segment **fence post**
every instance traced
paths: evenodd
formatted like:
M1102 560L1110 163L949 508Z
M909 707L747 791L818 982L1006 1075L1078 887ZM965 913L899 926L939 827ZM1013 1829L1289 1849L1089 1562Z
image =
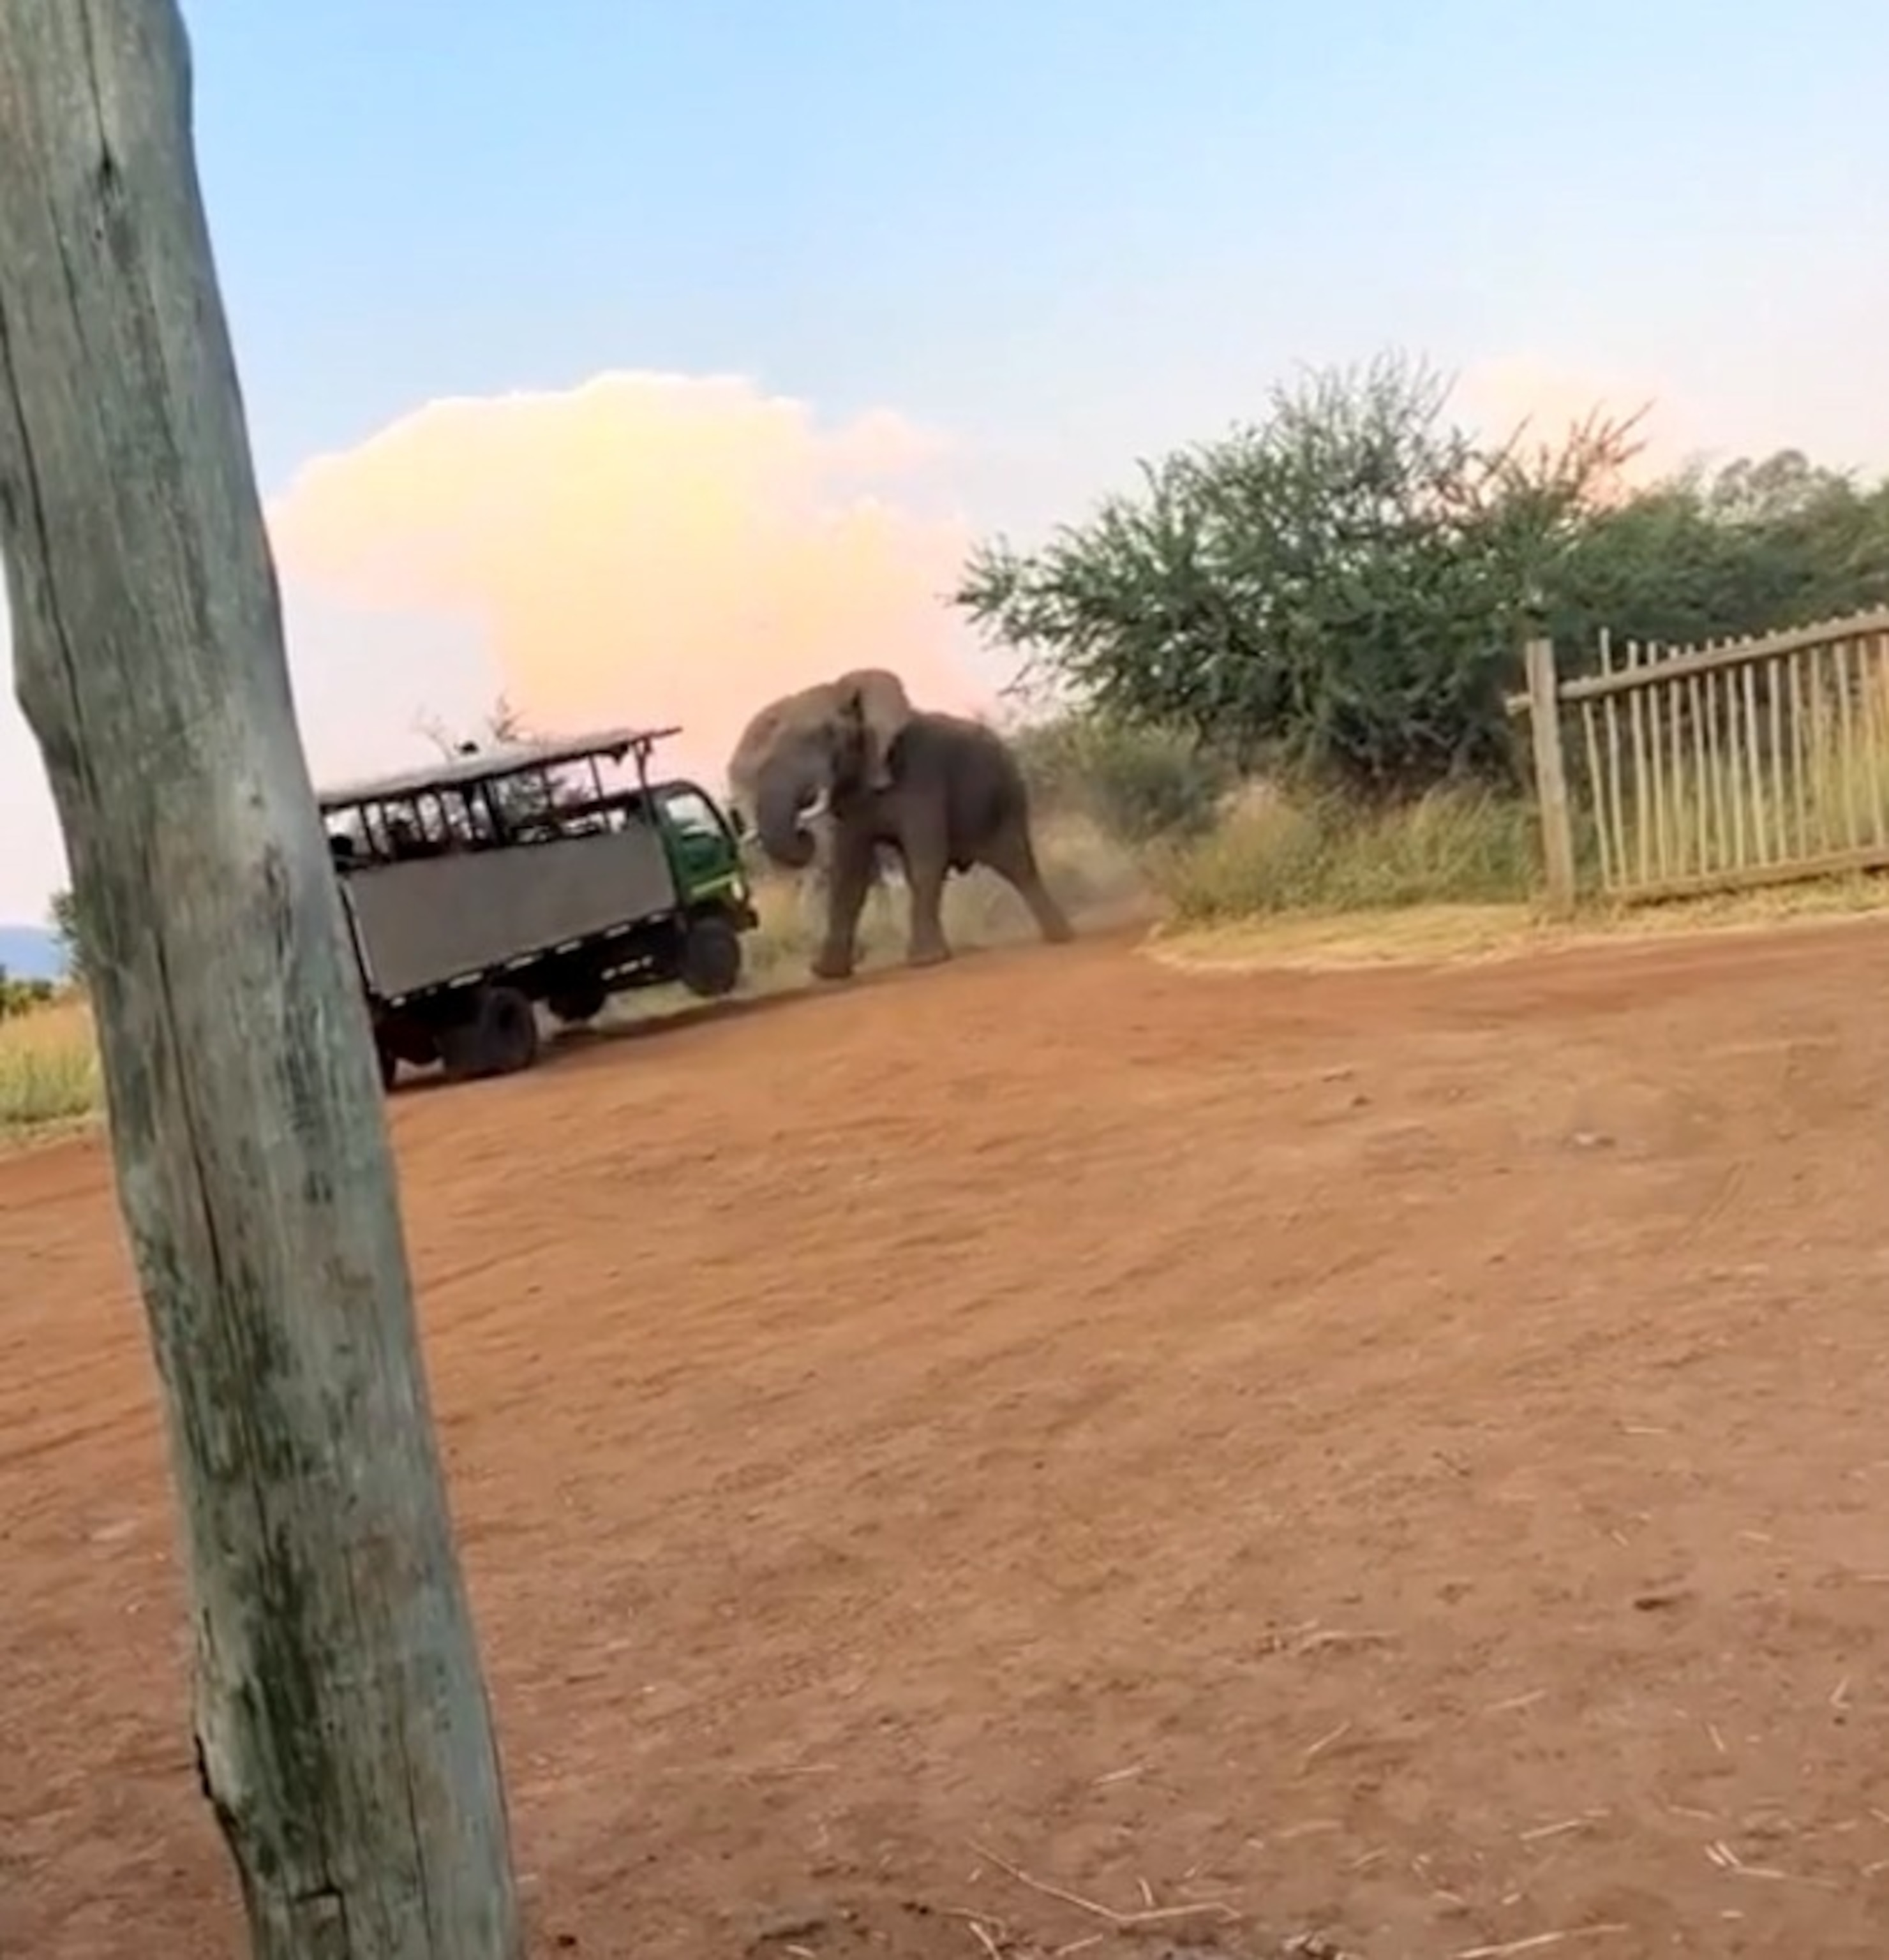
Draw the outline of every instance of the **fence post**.
M1563 918L1574 912L1576 894L1572 824L1566 775L1558 684L1553 642L1549 637L1531 635L1524 648L1537 797L1541 822L1548 906L1552 915Z

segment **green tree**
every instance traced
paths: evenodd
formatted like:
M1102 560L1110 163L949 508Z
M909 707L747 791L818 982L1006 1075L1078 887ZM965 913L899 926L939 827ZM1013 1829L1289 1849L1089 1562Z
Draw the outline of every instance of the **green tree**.
M1359 371L1327 371L1275 393L1265 421L1140 468L1138 491L1107 498L1089 518L1029 555L998 539L974 553L955 598L981 630L1021 654L1024 677L1057 683L1105 720L1176 730L1238 763L1301 768L1371 794L1407 793L1457 776L1505 777L1514 765L1503 694L1514 677L1519 608L1548 585L1606 485L1636 449L1632 423L1591 418L1559 444L1483 444L1444 419L1448 389L1428 367L1391 355Z
M1241 766L1304 768L1349 790L1396 795L1459 776L1509 780L1517 761L1502 698L1514 684L1520 613L1538 609L1561 647L1565 671L1593 663L1600 635L1675 644L1765 631L1889 603L1889 481L1862 485L1793 450L1680 471L1623 497L1620 469L1637 450L1636 422L1591 416L1559 442L1483 442L1447 420L1447 387L1422 364L1390 356L1362 371L1328 371L1275 394L1263 422L1139 468L1138 484L1028 554L999 538L974 553L955 597L980 628L1021 655L1021 685L1048 685L1103 727L1174 733Z
M1673 475L1623 502L1590 514L1554 569L1550 593L1550 620L1566 660L1588 659L1603 627L1616 638L1684 644L1714 637L1754 634L1889 603L1889 498L1884 486L1862 487L1843 474L1811 465L1798 451L1785 450L1763 460L1736 459L1712 474L1695 467Z
M59 944L68 978L76 985L84 985L88 976L84 936L72 892L68 888L55 892L49 903L48 924Z

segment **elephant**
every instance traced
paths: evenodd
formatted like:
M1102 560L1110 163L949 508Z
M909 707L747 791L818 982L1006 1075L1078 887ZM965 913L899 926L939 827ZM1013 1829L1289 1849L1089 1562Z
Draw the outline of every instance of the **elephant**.
M800 877L799 900L801 917L810 931L819 930L830 898L836 823L830 809L809 814L802 820L815 839L814 854ZM874 908L885 924L891 924L894 889L904 886L903 866L894 847L882 845L875 847L868 876L867 905Z
M727 769L730 813L747 847L760 842L753 829L758 787L756 769L776 740L776 731L808 712L829 695L833 683L822 683L775 701L751 718L738 742ZM800 902L804 914L827 908L831 889L834 835L834 820L823 800L802 814L810 844L803 858L784 867L801 871ZM868 883L868 892L887 899L888 874L895 870L895 853L887 847L875 848ZM902 682L885 670L862 670L845 678L884 698L888 688L903 698ZM885 787L887 779L882 765L874 772L878 787Z
M882 851L889 848L902 862L911 902L907 964L927 966L951 957L940 915L946 877L981 863L997 872L1019 892L1046 942L1063 943L1074 932L1040 873L1031 833L1028 792L1015 757L1001 736L976 721L914 708L898 676L883 669L858 669L769 704L753 716L738 741L728 771L732 794L751 819L765 855L783 867L804 870L825 844L827 892L825 937L811 966L816 977L836 981L851 977L856 961L858 921Z

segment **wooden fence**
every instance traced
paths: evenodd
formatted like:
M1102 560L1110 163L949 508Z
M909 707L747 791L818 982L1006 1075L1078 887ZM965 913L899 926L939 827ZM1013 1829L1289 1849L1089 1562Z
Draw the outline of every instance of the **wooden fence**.
M1527 690L1509 705L1530 720L1550 903L1569 910L1584 891L1634 903L1889 867L1889 609L1757 638L1679 647L1601 643L1598 671L1561 680L1551 642L1537 639L1526 648Z

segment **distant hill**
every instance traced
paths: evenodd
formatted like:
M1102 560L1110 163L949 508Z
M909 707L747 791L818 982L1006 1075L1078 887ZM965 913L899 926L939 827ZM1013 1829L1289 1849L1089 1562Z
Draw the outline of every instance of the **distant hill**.
M19 979L59 979L63 976L65 965L59 941L53 933L43 928L21 925L0 925L0 968L10 977Z

